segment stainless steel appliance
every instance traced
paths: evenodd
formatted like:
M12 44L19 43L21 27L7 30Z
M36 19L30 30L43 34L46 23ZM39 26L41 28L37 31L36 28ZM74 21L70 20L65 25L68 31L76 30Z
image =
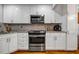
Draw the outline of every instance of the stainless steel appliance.
M30 15L31 23L34 24L43 24L44 22L44 15Z
M29 31L29 51L45 51L45 34L46 32L42 30L36 31L37 30L33 31Z

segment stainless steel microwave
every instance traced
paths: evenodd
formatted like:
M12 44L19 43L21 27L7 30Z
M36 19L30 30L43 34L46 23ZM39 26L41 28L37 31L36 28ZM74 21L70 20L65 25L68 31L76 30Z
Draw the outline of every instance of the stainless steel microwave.
M43 24L44 22L44 15L30 15L31 23L34 24Z

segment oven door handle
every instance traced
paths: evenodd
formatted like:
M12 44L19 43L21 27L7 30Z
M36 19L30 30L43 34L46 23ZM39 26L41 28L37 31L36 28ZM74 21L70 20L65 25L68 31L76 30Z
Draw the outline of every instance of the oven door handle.
M45 35L29 35L29 37L45 37Z

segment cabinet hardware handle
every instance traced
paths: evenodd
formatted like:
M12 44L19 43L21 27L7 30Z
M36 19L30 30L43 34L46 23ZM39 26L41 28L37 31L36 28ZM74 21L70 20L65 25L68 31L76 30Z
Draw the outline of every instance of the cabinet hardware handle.
M9 41L10 43L10 39L9 37Z
M8 39L5 41L8 42Z

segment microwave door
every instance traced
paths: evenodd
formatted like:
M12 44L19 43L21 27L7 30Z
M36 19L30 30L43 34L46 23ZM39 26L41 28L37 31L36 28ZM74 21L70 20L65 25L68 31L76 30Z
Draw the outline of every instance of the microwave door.
M44 23L44 17L38 16L31 16L31 23L35 24L38 23L36 24L40 23Z

